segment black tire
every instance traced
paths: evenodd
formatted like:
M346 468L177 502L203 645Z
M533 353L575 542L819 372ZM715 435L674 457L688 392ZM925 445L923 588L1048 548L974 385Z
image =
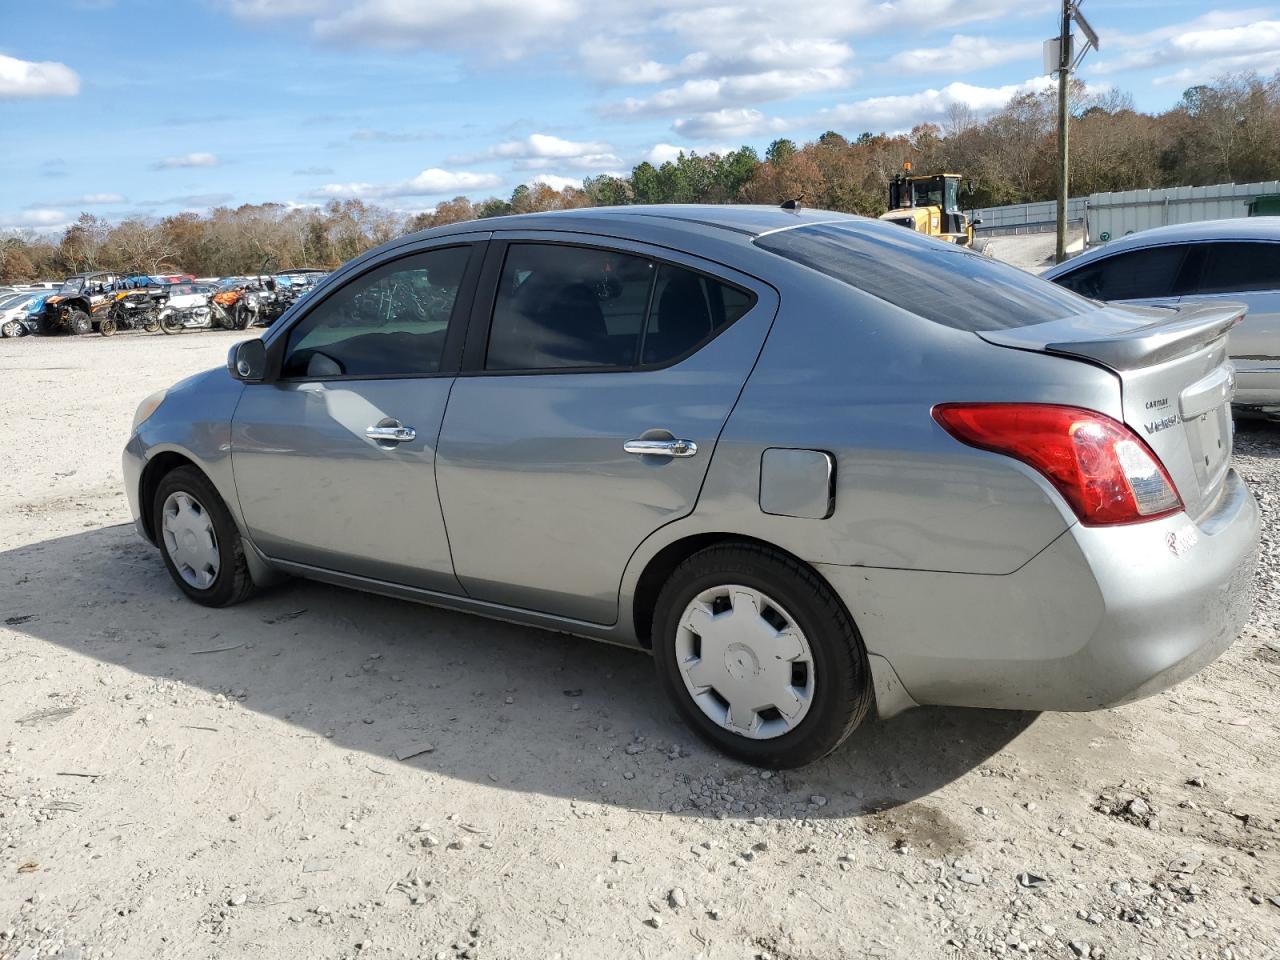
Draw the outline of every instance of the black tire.
M167 334L176 334L182 332L183 328L181 317L175 312L174 313L162 314L159 320L160 329Z
M238 303L234 305L233 320L233 326L235 330L243 331L249 327L252 316L248 308L242 303Z
M245 555L245 548L237 528L223 500L206 476L195 467L183 466L175 469L164 476L158 485L151 505L153 528L166 567L175 583L189 599L206 606L223 607L241 602L252 595L256 588L250 574ZM168 552L163 534L163 507L169 495L183 491L200 504L212 521L219 557L219 571L208 588L200 589L187 582L179 572Z
M156 333L160 331L160 323L159 318L152 314L148 314L142 322L141 327L144 332L152 334Z
M92 332L92 321L88 313L78 309L71 309L66 316L66 325L69 332L75 335L84 335Z
M22 322L18 320L11 320L0 326L0 335L4 338L16 338L25 335L27 331Z
M114 319L109 317L102 320L99 325L99 333L104 337L111 337L118 331L118 322Z
M653 651L659 681L687 724L704 739L729 756L755 766L777 769L800 767L833 752L862 721L874 701L865 649L856 625L832 590L813 570L786 555L757 544L738 543L711 547L694 554L676 568L658 595L653 623ZM805 634L813 655L814 693L808 712L795 728L772 739L753 739L728 731L703 713L685 686L676 661L676 642L680 618L690 602L706 589L733 583L758 590L775 599Z

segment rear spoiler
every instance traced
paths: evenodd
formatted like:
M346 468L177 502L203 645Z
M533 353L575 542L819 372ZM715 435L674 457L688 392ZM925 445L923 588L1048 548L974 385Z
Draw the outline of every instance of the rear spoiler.
M1128 370L1157 365L1210 344L1224 336L1245 317L1246 305L1239 303L1191 304L1174 310L1128 306L1106 307L1098 311L1047 323L1006 330L982 331L978 335L993 344L1019 349L1035 350L1093 360L1115 370ZM1132 320L1149 317L1149 322L1132 325Z

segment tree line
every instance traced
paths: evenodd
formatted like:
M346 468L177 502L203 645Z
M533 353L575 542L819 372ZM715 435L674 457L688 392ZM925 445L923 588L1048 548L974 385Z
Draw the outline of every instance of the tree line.
M203 276L246 274L302 266L331 268L380 243L408 232L461 221L545 210L639 203L776 203L796 197L806 206L877 216L887 208L887 181L909 160L917 173L956 172L967 178L966 206L981 207L1050 199L1056 188L1056 95L1046 92L1020 94L997 112L981 118L960 104L949 108L941 123L920 124L906 134L862 133L851 139L833 130L804 145L785 138L773 141L762 156L748 146L724 153L687 153L663 164L639 163L628 176L601 175L558 190L540 182L518 186L507 199L492 197L477 203L462 195L409 217L361 200L333 201L321 208L269 203L217 208L205 215L182 213L160 219L130 218L114 224L86 212L58 238L19 232L0 238L0 281L20 281L98 269L156 273L181 271ZM1070 91L1072 196L1096 192L1280 179L1280 73L1265 78L1248 72L1187 89L1174 107L1158 114L1135 111L1131 96L1113 90L1097 94L1078 84Z

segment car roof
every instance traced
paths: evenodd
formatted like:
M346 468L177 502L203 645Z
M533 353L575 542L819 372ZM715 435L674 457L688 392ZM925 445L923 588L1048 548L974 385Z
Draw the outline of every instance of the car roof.
M607 233L620 232L625 236L628 226L645 221L653 225L661 224L676 232L701 233L707 227L752 238L771 231L812 223L866 219L850 214L808 209L789 210L771 205L661 204L582 208L513 215L461 222L414 233L413 238L426 238L479 230L515 230L528 229L551 230L602 230Z
M1137 232L1109 242L1053 267L1041 274L1048 280L1083 265L1121 252L1155 246L1199 242L1233 240L1265 240L1280 241L1280 217L1263 216L1200 221L1157 227Z

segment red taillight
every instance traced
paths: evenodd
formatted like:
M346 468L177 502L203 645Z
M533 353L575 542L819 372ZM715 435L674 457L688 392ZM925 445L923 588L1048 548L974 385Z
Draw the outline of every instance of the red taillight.
M1042 473L1068 502L1082 523L1090 525L1123 524L1158 518L1182 509L1181 499L1163 465L1137 434L1121 423L1096 411L1057 405L1002 403L960 403L934 406L934 419L962 443L1022 460Z

